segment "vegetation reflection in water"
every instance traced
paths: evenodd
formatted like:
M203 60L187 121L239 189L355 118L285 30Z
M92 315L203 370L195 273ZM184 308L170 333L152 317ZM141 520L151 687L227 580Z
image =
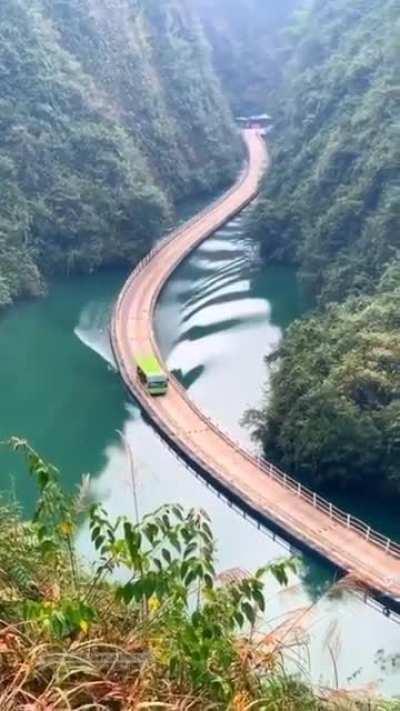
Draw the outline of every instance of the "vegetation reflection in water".
M208 510L218 542L218 565L220 569L239 567L250 571L282 554L282 546L244 520L183 467L143 420L135 404L128 401L113 369L107 336L107 324L110 306L125 276L119 272L109 272L56 285L47 301L24 304L3 318L0 331L7 367L2 371L3 401L1 423L1 437L16 432L26 437L65 472L71 489L85 471L94 473L93 495L103 503L111 515L132 512L131 482L125 447L116 431L121 431L133 450L140 514L170 500ZM179 269L164 292L158 316L159 337L171 367L179 373L195 399L244 442L249 436L239 425L244 409L256 399L263 373L263 351L276 347L283 328L303 309L292 269L257 270L252 259L251 248L243 242L240 220L236 220L201 248ZM334 650L341 685L354 675L353 685L376 680L383 675L374 656L381 647L386 654L396 651L397 625L357 600L323 600L315 608L312 604L332 580L330 571L305 556L300 580L293 577L288 591L272 590L268 614L275 622L290 611L302 609L300 626L307 641L309 633L312 674L328 683L336 682L329 649ZM16 481L16 489L23 494L27 509L32 497L25 479ZM397 692L396 677L386 675L384 687L387 692ZM87 550L87 530L80 531L79 541L82 551ZM228 319L237 322L225 331L218 324ZM17 390L18 403L12 406L12 394ZM8 462L6 469L15 471L15 463ZM21 373L16 384L15 372ZM22 409L24 417L16 419ZM16 344L24 344L18 352Z

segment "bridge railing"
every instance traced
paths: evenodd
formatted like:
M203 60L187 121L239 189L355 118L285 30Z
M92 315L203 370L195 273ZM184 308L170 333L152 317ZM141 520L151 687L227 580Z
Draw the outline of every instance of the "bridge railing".
M121 291L115 308L117 309L119 304L123 299L127 290L130 288L132 282L137 276L148 264L157 255L168 245L188 229L199 223L212 211L238 190L239 187L245 182L248 177L250 168L248 160L232 187L210 203L198 213L167 234L164 238L160 239L157 243L142 259L136 266L129 276ZM254 193L248 202L250 202L258 192L258 181L255 185ZM260 135L259 140L263 140ZM188 248L187 252L192 251Z
M388 537L381 534L373 529L363 521L339 508L302 484L289 476L270 463L264 460L257 459L257 462L261 469L267 473L272 478L320 511L328 515L330 519L342 524L347 528L354 530L361 534L365 539L374 543L385 550L400 558L400 546Z
M287 510L283 510L276 504L271 515L263 499L249 488L239 490L237 483L229 477L229 473L221 468L221 464L209 455L206 463L201 458L187 443L182 433L170 427L169 423L160 417L151 398L149 398L127 370L123 362L121 362L121 369L124 379L130 390L136 394L138 400L150 415L152 420L160 431L164 432L179 445L179 449L187 456L189 460L196 461L200 468L210 470L210 463L215 476L224 485L225 489L252 508L256 507L259 512L265 511L266 518L271 518L285 527L288 523L296 526L296 516L288 516ZM306 540L312 541L313 550L319 551L322 556L326 556L326 549L323 543L323 537L316 541L312 530L302 525L302 534ZM393 584L397 590L399 581L395 578L387 577L382 579L380 589L389 595L393 594ZM363 564L363 570L372 581L375 575L375 569L373 565ZM346 551L346 560L353 565L354 570L357 570L359 562L357 558ZM286 485L290 478L271 464L266 468L274 470L285 477ZM209 421L213 427L219 429L210 418L204 415L203 419ZM325 505L330 503L318 496L320 504ZM335 549L334 553L338 554L340 559L340 549ZM118 351L117 341L113 341L117 351ZM177 388L181 388L180 383L176 381ZM244 450L245 455L252 456ZM297 482L292 481L296 486L297 492ZM236 449L241 449L239 444ZM223 434L229 439L229 435ZM303 491L306 487L301 487ZM313 496L315 492L310 492Z
M237 442L209 417L202 412L193 402L179 382L171 375L175 389L179 390L181 396L204 422L243 456L268 476L293 494L328 516L333 522L342 525L344 529L352 530L363 538L396 558L400 559L400 545L388 537L381 534L363 521L339 508L282 471L270 462L254 455ZM116 313L127 291L136 277L159 252L188 229L198 223L239 188L248 176L249 168L248 163L232 188L189 220L170 233L156 245L137 266L128 278L120 294L115 309ZM180 253L179 258L170 268L171 273L193 247L191 244L187 249ZM150 308L150 319L155 308L158 297L165 280L154 294ZM257 195L258 187L256 182L250 197L242 204L241 209ZM127 370L124 374L126 382L130 382L133 390L137 392L137 384L133 382ZM154 333L152 332L153 348L162 361ZM178 436L182 450L186 448L185 443ZM164 422L159 422L160 427L166 426ZM220 470L219 465L215 464L216 471ZM153 412L154 419L158 419L157 414ZM120 366L123 359L119 359ZM216 231L214 225L212 232Z
M400 545L388 537L380 533L360 519L341 509L284 472L267 460L259 456L255 456L223 430L219 425L197 408L180 383L174 378L174 384L179 390L181 395L189 405L195 408L205 422L248 460L260 469L267 475L287 490L325 514L333 521L342 525L347 529L355 531L366 540L374 544L386 552L400 559Z

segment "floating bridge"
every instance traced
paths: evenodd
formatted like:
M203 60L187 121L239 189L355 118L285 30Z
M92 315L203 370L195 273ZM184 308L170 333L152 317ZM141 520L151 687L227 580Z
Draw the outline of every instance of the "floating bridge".
M167 370L157 343L154 327L155 310L160 293L172 273L190 252L235 216L257 196L261 181L269 165L269 158L265 142L258 130L246 129L243 134L248 153L247 166L233 187L217 200L158 244L136 268L125 283L114 309L111 326L111 339L116 362L126 387L138 402L156 430L183 459L205 479L248 514L298 547L314 553L331 563L342 572L350 574L374 596L390 608L400 612L400 546L351 515L342 511L268 462L256 457L233 440L195 404L177 380L171 374L168 394L156 399L146 393L137 377L135 357L144 353L154 353Z

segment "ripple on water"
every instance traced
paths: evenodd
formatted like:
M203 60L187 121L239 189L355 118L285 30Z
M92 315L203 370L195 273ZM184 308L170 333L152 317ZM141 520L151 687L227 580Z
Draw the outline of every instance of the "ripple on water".
M127 400L117 375L110 371L111 355L107 333L109 310L124 276L105 273L58 285L46 300L18 308L0 325L0 349L8 367L0 370L2 434L14 431L23 414L26 435L60 466L72 489L82 472L93 472L93 491L112 514L133 514L132 481L126 452L117 430L121 431L132 450L141 514L167 501L179 501L185 506L203 507L210 514L218 543L218 569L237 567L250 570L286 553L285 547L243 519L182 465L143 420L135 404ZM192 397L237 437L248 443L248 434L239 423L245 408L258 402L264 375L263 354L277 346L284 326L300 313L299 298L293 270L283 268L254 271L250 260L251 248L241 237L242 222L239 218L204 245L177 270L163 293L157 319L159 339L170 366L176 369ZM400 693L400 679L395 666L382 670L377 655L380 649L393 654L398 650L399 629L395 624L356 599L324 599L314 602L331 578L328 570L307 556L301 556L304 565L298 576L292 576L289 590L281 591L274 582L268 582L268 615L275 627L289 615L298 617L295 627L308 643L309 651L299 656L306 669L311 662L312 679L328 684L335 684L334 657L340 685L356 687L383 679L381 688L390 693ZM83 527L78 538L83 551L89 552L87 530ZM198 328L197 337L181 339L185 332ZM20 379L11 389L13 366ZM105 359L107 366L93 352Z
M86 305L81 312L78 323L74 330L75 334L83 344L94 351L115 368L115 362L110 341L108 337L108 325L111 314L108 302L100 303L96 300Z

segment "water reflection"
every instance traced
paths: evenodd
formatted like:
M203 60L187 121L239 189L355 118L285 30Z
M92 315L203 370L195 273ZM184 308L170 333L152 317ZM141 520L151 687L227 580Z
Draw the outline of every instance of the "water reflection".
M245 408L257 402L264 377L263 354L277 347L284 327L299 313L302 306L293 273L284 269L264 271L262 278L252 265L250 246L243 242L240 230L240 220L236 220L232 229L226 228L200 248L195 255L182 265L164 291L157 317L158 337L170 366L196 401L243 443L250 446L249 435L239 425ZM373 682L379 684L388 693L400 690L400 684L394 675L382 674L377 655L381 647L388 654L396 652L399 633L396 625L357 599L343 594L339 597L326 594L335 579L331 569L307 556L300 556L301 566L297 577L293 576L289 588L282 591L273 580L268 582L268 618L273 626L282 625L289 645L294 635L305 643L296 656L296 664L311 670L313 681L334 685L337 679L342 686L354 687ZM234 567L252 570L272 559L286 554L287 547L242 517L182 464L143 420L135 406L130 405L124 427L124 435L133 449L140 510L144 513L167 501L177 501L188 507L202 507L210 514L218 544L218 568L222 570ZM113 514L130 513L133 505L125 451L117 441L108 451L108 463L96 480L96 492ZM221 250L221 241L228 247ZM236 254L234 265L229 261Z
M46 301L21 305L0 322L0 350L2 354L0 381L2 396L0 424L1 436L18 433L28 437L41 452L61 467L71 489L83 473L92 471L95 497L103 502L111 515L134 514L131 477L125 448L117 430L121 430L133 451L140 512L144 513L165 502L177 501L188 507L202 507L210 514L218 544L218 566L220 570L236 567L251 570L287 553L283 545L240 516L180 462L142 418L136 405L128 400L113 366L107 331L110 308L124 275L108 273L71 280L57 286ZM263 356L278 345L284 327L300 313L303 306L292 269L257 269L254 265L251 246L242 240L240 218L200 247L196 254L182 265L164 291L157 319L158 338L171 366L195 400L238 439L250 447L249 434L239 424L246 407L257 405L265 372ZM400 682L389 661L384 670L382 660L398 652L399 627L354 598L332 599L324 594L332 581L332 571L307 556L301 556L302 567L287 590L282 590L273 582L268 583L268 617L274 626L285 623L289 612L308 645L300 663L311 667L313 680L334 684L336 666L340 684L356 686L383 679L382 688L387 692L400 692ZM32 501L32 483L24 478L21 492L28 511ZM87 531L83 527L79 541L83 552L90 555ZM2 471L16 470L14 459Z

